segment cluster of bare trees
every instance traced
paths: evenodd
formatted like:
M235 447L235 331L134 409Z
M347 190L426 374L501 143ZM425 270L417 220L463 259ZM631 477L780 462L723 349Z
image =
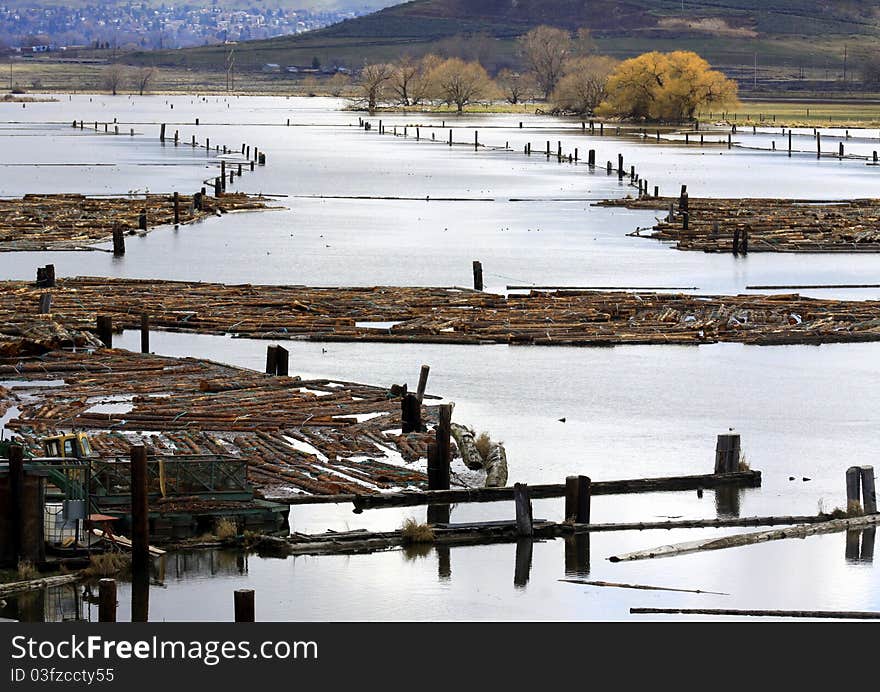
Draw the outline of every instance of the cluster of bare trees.
M705 60L692 52L650 53L621 62L595 53L595 45L587 29L572 32L541 25L519 38L516 48L525 70L502 69L493 79L478 60L428 55L420 59L406 57L396 63L365 65L357 84L360 101L371 111L384 104L408 107L433 104L455 106L460 113L470 104L500 99L516 104L542 99L551 104L555 112L583 115L599 115L646 120L687 120L700 106L736 103L736 84L711 68Z
M113 95L117 95L120 90L129 87L143 95L150 90L158 75L158 68L150 67L131 68L120 64L109 64L102 72L102 87Z

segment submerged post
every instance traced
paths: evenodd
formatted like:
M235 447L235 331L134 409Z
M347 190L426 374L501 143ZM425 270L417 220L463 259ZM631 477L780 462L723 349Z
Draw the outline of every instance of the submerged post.
M516 483L514 487L514 496L516 516L516 523L517 535L522 536L533 536L533 520L532 507L528 485L520 483Z
M473 261L473 274L474 290L479 291L483 291L484 288L482 266L480 261Z
M239 589L234 592L234 617L236 623L251 623L255 622L255 594L254 590L248 589Z
M136 445L131 448L130 456L131 476L131 511L132 567L135 572L149 568L149 538L147 480L147 451L144 445Z
M141 341L141 354L147 354L150 352L150 323L149 316L145 313L141 315L140 337Z
M99 590L99 622L116 622L117 596L117 585L114 579L104 578L99 580L98 584Z

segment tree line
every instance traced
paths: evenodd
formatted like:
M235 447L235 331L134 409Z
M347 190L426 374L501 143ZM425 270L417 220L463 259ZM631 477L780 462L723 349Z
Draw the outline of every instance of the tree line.
M692 119L699 108L712 107L719 110L735 105L738 86L696 54L688 51L652 52L624 61L597 54L588 29L581 29L574 33L548 26L539 26L517 40L517 51L525 70L504 69L493 77L478 60L466 60L456 57L443 58L430 54L418 59L406 55L396 62L367 64L360 72L355 85L357 101L371 111L383 106L417 107L431 105L454 106L459 113L472 104L505 100L513 105L540 100L546 101L555 112L654 121L683 121Z

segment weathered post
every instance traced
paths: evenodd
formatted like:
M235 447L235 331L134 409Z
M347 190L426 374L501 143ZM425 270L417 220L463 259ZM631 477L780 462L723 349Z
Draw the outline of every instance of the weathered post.
M178 226L180 219L180 205L179 194L176 190L173 194L173 204L174 224Z
M117 225L112 229L113 253L114 256L121 256L125 254L125 247L124 230L121 226Z
M727 147L728 149L732 149L732 136L729 132L727 138Z
M98 338L102 341L106 348L112 348L113 335L112 320L112 316L108 315L97 315L96 324Z
M624 176L624 159L622 154L618 154L618 165L617 169L618 173L618 178L622 180Z
M860 495L861 483L861 471L859 467L854 466L849 468L846 473L847 512L854 509L856 505L861 507L861 499Z
M438 489L447 490L450 486L451 440L451 428L452 406L447 404L439 407L439 420L436 430L436 456L433 470L429 461L428 475L429 479L429 489Z
M740 246L741 251L743 255L748 254L749 232L749 227L743 228Z
M39 314L49 314L51 310L52 297L50 293L40 294L39 303Z
M714 474L732 473L737 472L739 468L741 445L741 435L731 433L729 434L722 434L717 436L715 467Z
M9 510L10 525L12 536L13 555L16 565L21 560L24 546L24 505L23 501L24 485L24 448L19 445L10 445L8 449L9 477L9 491L10 495Z
M251 589L239 589L234 592L234 617L236 623L251 623L255 622L255 592Z
M591 169L595 168L596 162L596 152L593 148L588 151L588 165Z
M287 377L289 373L289 354L288 350L280 346L277 346L276 355L276 374L280 377Z
M451 147L453 146L453 132L451 128L449 131L448 145Z
M788 157L790 158L792 155L792 132L790 129L788 132Z
M474 290L479 291L483 291L484 287L482 266L480 261L473 261L473 276Z
M116 622L117 596L117 584L115 579L103 578L98 581L99 593L99 622Z
M150 322L149 315L144 312L141 316L140 334L141 348L141 353L146 354L150 353Z
M873 514L877 513L877 509L875 485L875 479L873 466L860 466L860 474L863 502L863 509L866 514Z
M589 523L590 517L590 500L591 480L585 476L572 476L566 478L565 503L565 521L583 524Z
M147 479L147 451L144 445L136 445L131 448L130 456L131 476L131 512L132 568L135 572L148 569L149 564L149 539Z
M518 536L529 537L533 535L533 520L532 507L528 485L520 483L516 483L514 487L514 497L516 516L516 527Z
M402 434L408 434L414 432L421 432L422 427L421 416L421 401L417 395L412 393L406 393L401 400L402 428Z
M737 226L734 230L732 245L732 253L736 256L739 252L740 229Z
M166 126L164 123L160 125L160 142L164 143L165 139Z
M844 158L844 146L843 142L839 142L839 151L838 155L839 159L840 159Z
M271 345L267 347L266 366L265 370L266 374L273 376L277 374L277 353L278 345Z
M474 148L477 152L479 148L478 131L475 130L474 137Z
M816 135L816 143L817 155L817 159L821 159L821 135L817 130Z
M416 395L420 403L423 400L428 380L430 370L430 366L426 365L422 365L421 367L419 380Z
M214 196L219 198L222 194L222 186L221 179L217 176L214 180Z
M139 228L142 231L148 231L148 224L147 211L144 207L140 212L138 220Z

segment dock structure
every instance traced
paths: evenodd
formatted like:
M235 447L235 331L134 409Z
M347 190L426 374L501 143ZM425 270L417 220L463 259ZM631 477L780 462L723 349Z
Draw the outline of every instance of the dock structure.
M623 207L630 209L673 211L657 221L647 234L639 231L631 235L671 242L676 250L740 254L759 252L807 253L815 252L880 253L880 199L866 199L819 201L788 199L719 199L686 197L679 198L658 197L627 198L600 202L598 206Z
M29 325L57 322L60 329L94 331L98 315L111 317L114 330L141 329L143 315L148 315L151 329L200 334L223 334L260 339L359 342L597 346L624 344L698 345L725 342L752 344L813 344L880 340L880 301L852 301L806 298L796 294L719 296L643 291L573 290L540 291L505 296L467 289L384 287L346 288L240 285L105 278L59 279L50 291L27 282L0 282L0 333L26 332ZM41 296L51 293L51 315L40 314Z

